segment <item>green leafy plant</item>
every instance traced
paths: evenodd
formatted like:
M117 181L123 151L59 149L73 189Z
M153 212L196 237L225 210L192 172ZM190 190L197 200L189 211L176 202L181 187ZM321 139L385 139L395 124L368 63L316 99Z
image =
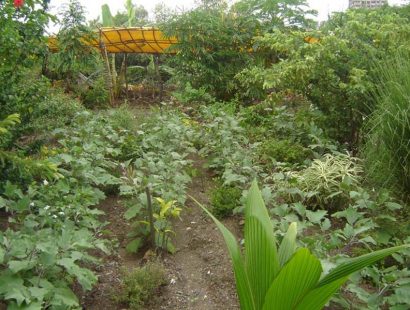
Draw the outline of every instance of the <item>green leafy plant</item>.
M0 298L8 303L9 308L58 308L67 309L79 307L79 301L72 289L74 282L78 282L84 290L90 290L97 281L97 277L90 267L99 261L88 252L99 250L108 253L109 243L100 237L104 226L99 217L104 213L94 206L106 197L101 190L119 184L116 168L120 165L115 159L120 157L120 144L124 142L125 131L109 122L109 118L102 115L93 115L86 111L74 116L71 127L56 129L52 134L53 146L43 146L38 157L54 166L59 177L50 179L35 179L24 186L7 181L2 186L0 194L0 208L7 211L9 225L5 231L0 232ZM1 125L1 129L9 128L17 122L17 116L13 116ZM45 169L37 163L37 169Z
M83 90L79 91L83 104L88 108L103 108L108 106L109 102L109 93L107 89L106 82L103 76L100 76L90 82L91 85L86 84Z
M204 146L200 151L200 155L207 157L209 167L216 171L221 176L222 184L228 186L235 185L239 185L243 186L256 176L260 169L252 155L252 151L256 149L256 145L251 143L245 134L245 129L240 125L241 118L229 115L222 111L210 112L212 106L206 109L202 112L206 117L207 122L204 125L204 133L201 139Z
M312 155L309 149L305 148L299 143L288 140L267 139L259 146L258 151L259 157L262 161L271 162L284 162L292 164L301 164Z
M197 136L195 129L183 120L187 119L186 115L172 114L166 111L160 112L153 113L152 118L142 124L136 132L137 139L139 143L135 149L135 156L123 165L123 182L120 188L120 194L130 199L129 207L124 215L127 220L133 220L132 230L129 235L131 240L128 246L128 251L135 252L147 241L150 231L149 208L146 191L149 186L151 196L163 199L152 204L152 212L156 217L153 227L156 232L156 246L173 252L174 248L170 239L172 233L170 218L179 216L180 209L176 207L185 205L187 186L191 179L187 172L191 162L187 155L195 152L192 142Z
M35 159L27 157L21 156L17 153L12 151L6 150L0 147L0 173L3 175L4 171L9 172L14 171L12 170L18 171L19 176L29 176L30 178L35 176L39 177L43 177L49 179L57 178L61 176L58 172L57 165L54 163L48 160ZM10 129L20 123L20 114L12 114L5 119L0 121L0 143L1 143L3 136L8 133Z
M45 136L49 136L52 131L57 128L61 128L69 124L74 120L77 113L84 111L84 107L79 100L75 99L64 93L60 89L56 89L49 92L44 100L38 103L32 114L32 121L28 124L30 131L34 131L35 135Z
M406 245L376 251L362 256L350 259L336 267L326 274L322 275L323 270L320 261L305 248L297 249L296 239L297 231L296 223L292 223L278 248L277 247L272 225L266 208L256 182L254 181L248 194L245 215L245 249L243 257L234 235L221 224L207 209L203 207L204 211L213 219L223 235L233 262L238 294L242 309L322 309L332 296L348 279L351 274L388 256L410 246Z
M240 205L240 200L242 196L242 191L240 188L233 186L226 186L220 185L212 191L211 195L212 213L218 218L220 218L232 215L233 210Z
M344 194L348 194L349 189L353 186L358 185L361 178L362 166L358 163L358 159L344 154L326 154L323 158L314 160L310 166L303 170L291 174L291 176L295 178L298 186L301 190L308 194L309 199L316 199L319 205L327 202L333 199L334 200Z
M54 72L59 78L64 79L68 90L74 90L80 77L80 73L94 72L98 65L102 63L99 53L93 48L86 44L86 42L95 39L95 34L86 24L85 12L84 8L78 0L71 0L65 7L61 17L61 28L58 33L56 38L58 47L58 51L50 56L49 60L50 70Z
M76 279L85 290L90 290L97 280L96 274L81 265L85 263L95 262L94 258L86 254L86 250L95 248L94 239L91 232L86 229L77 229L70 223L60 232L56 229L36 227L35 231L27 224L19 231L8 230L0 233L0 263L2 267L0 271L0 297L9 302L9 307L21 308L26 307L79 307L79 300L68 286Z
M176 99L179 103L180 102L185 105L190 105L207 104L212 103L216 100L210 95L209 95L204 87L201 87L198 89L193 88L191 84L187 82L184 89L183 90L174 92L173 95Z
M180 213L182 209L176 206L176 201L169 201L167 202L157 196L156 200L160 207L158 213L154 213L153 216L155 220L154 224L155 232L155 242L158 247L165 249L172 253L175 252L175 248L173 244L169 241L169 235L176 234L172 231L171 222L171 218L180 218Z

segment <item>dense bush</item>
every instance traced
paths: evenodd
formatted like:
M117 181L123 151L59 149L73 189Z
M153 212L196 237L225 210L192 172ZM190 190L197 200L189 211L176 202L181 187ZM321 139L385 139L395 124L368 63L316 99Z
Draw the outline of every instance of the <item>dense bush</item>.
M214 98L206 91L205 87L201 87L198 89L193 88L191 84L188 81L185 86L182 90L174 92L173 95L177 101L181 103L186 105L190 105L209 104L215 102L215 98Z
M381 8L374 10L354 10L335 14L321 27L320 31L283 31L276 29L271 33L267 33L255 38L255 45L259 54L266 59L266 63L252 65L236 76L244 88L259 96L265 91L265 97L269 92L288 91L296 95L301 95L306 98L324 114L325 118L321 126L326 129L328 135L342 143L348 143L351 148L357 147L359 140L359 134L363 121L363 117L371 113L374 107L374 101L370 93L378 83L377 73L374 69L373 62L390 55L394 50L404 50L408 49L410 37L409 16L404 9Z
M258 148L258 154L260 159L265 162L284 162L292 164L301 164L310 157L312 156L311 150L304 147L299 143L288 139L282 140L278 140L274 138L265 140L262 143Z
M298 0L275 2L265 0L245 1L240 1L229 9L226 1L207 1L203 0L196 9L182 14L172 16L161 26L168 36L176 36L180 42L174 47L179 51L172 60L177 74L175 81L182 82L180 86L184 87L186 82L190 82L194 89L204 88L218 99L227 99L233 97L238 89L234 77L239 72L249 63L254 61L250 51L253 47L253 37L262 31L269 31L273 28L283 28L289 25L296 27L311 25L311 21L305 17L306 1Z
M78 112L85 110L81 103L81 102L64 93L58 89L50 90L45 99L38 104L32 114L32 120L28 125L29 130L36 134L49 133L54 129L63 127L70 124Z
M80 96L82 103L88 108L103 108L109 106L109 92L107 88L107 84L105 78L100 76L93 81L91 85L84 85L81 90L77 88L76 93Z
M211 194L211 198L212 212L217 218L220 218L232 215L233 210L238 207L242 203L240 202L242 195L242 191L240 188L233 186L225 186L221 184L214 189Z
M10 114L19 113L22 122L12 129L11 134L6 141L3 142L3 146L11 147L16 140L23 135L31 132L31 124L39 114L40 111L38 111L39 105L43 105L49 98L49 94L50 82L40 74L38 69L33 69L25 68L15 74L14 78L21 79L19 82L14 83L7 89L1 90L3 94L8 96L8 100L0 104L2 108L0 110L0 118L3 118Z
M49 21L49 16L46 12L47 6L47 1L33 0L29 0L23 7L18 10L13 6L12 1L6 1L0 5L0 85L2 85L0 91L0 120L15 112L20 113L23 126L29 119L29 115L38 102L43 99L45 92L44 80L40 78L38 73L34 73L33 68L38 67L41 60L47 49L43 35L44 30Z

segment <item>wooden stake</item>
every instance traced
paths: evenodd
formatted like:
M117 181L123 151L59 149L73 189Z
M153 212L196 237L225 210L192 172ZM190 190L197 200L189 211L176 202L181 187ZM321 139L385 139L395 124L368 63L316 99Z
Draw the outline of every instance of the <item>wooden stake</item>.
M159 85L159 100L162 101L163 95L163 84L160 69L160 57L159 55L155 55L155 60L154 62L155 66L155 70L157 82Z
M149 187L147 185L146 189L147 203L148 209L148 213L150 228L150 239L152 248L156 248L155 239L154 221L153 214L153 210L152 206L151 195Z
M126 98L128 102L129 100L128 84L127 73L128 69L127 71L128 64L127 66L128 58L128 53L126 53L125 56L125 77L126 93Z

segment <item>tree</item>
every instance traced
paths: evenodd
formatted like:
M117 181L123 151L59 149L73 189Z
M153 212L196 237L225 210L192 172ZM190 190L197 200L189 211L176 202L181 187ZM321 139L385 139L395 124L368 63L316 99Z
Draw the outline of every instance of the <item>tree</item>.
M278 29L303 29L303 27L311 27L315 23L306 16L314 11L309 11L305 0L287 0L283 1L273 0L241 0L230 8L225 0L201 0L198 7L191 11L180 14L175 14L160 26L168 36L176 36L180 42L174 48L179 51L173 60L177 71L177 78L184 86L187 81L196 89L203 87L219 99L227 100L233 97L238 89L234 77L245 67L256 60L251 52L254 47L254 37Z
M21 115L21 124L18 128L29 122L30 115L38 102L44 95L42 88L43 81L38 72L34 70L42 60L47 52L47 45L44 36L44 31L50 20L54 18L47 13L48 5L47 1L33 0L28 0L17 10L13 5L13 1L0 1L0 8L0 107L0 119L3 119L12 114L17 113ZM15 134L17 129L15 128L12 133Z
M50 59L51 67L63 78L67 81L68 88L72 82L76 79L79 72L93 71L99 58L98 54L94 49L87 45L84 41L93 41L96 37L95 33L87 26L84 7L80 3L78 0L70 0L70 1L63 11L61 18L61 27L57 36L58 48L58 52L51 56Z
M316 24L312 19L313 16L317 14L317 12L309 9L309 6L306 0L241 0L233 5L232 10L240 15L246 16L251 19L257 20L264 31L269 31L273 29L290 27L293 28L313 28Z
M167 36L176 36L179 42L174 48L179 51L172 60L177 72L177 79L184 87L187 81L196 89L203 87L220 99L229 99L235 94L235 87L233 77L249 61L250 56L247 50L251 45L251 40L254 35L254 29L248 26L243 18L238 17L219 4L210 6L208 2L194 10L184 13L171 16L168 21L160 26Z

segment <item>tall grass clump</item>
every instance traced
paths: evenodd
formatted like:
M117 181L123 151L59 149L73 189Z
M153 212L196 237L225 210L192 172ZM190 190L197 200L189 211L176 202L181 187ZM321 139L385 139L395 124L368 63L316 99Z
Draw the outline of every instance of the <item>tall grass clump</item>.
M365 160L365 166L369 180L375 185L388 188L409 198L410 190L410 53L398 53L390 59L377 66L380 79L380 86L374 93L376 100L376 106L374 111L367 123L367 135L363 149L363 153Z

